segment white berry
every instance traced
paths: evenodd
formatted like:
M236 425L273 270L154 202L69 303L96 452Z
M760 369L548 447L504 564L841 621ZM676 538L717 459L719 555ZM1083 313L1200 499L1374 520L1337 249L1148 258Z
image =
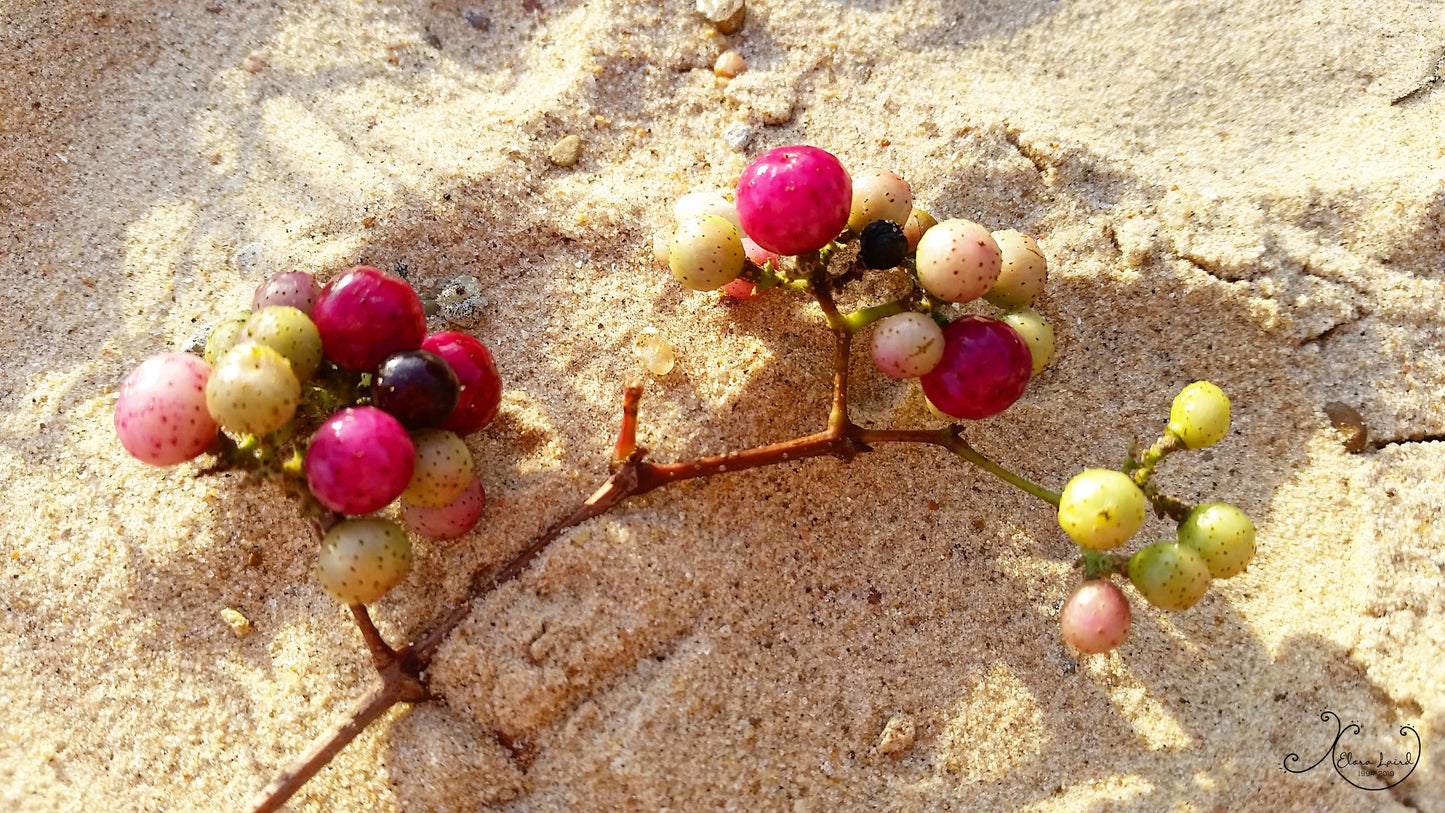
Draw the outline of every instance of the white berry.
M948 219L928 229L919 240L916 253L916 265L920 284L929 294L949 302L968 302L982 296L998 278L1001 268L1001 257L998 245L984 226L964 219Z

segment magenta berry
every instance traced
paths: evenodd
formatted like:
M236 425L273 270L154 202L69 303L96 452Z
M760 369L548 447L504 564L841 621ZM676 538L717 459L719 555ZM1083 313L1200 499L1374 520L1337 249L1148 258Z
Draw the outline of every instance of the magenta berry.
M374 407L363 406L339 410L316 431L306 452L304 467L309 489L324 506L341 514L360 515L377 511L397 498L406 488L412 477L415 465L415 450L412 440L400 422L387 413Z
M303 271L274 273L255 290L253 297L252 309L258 311L271 306L286 306L293 307L310 316L320 293L320 288L313 275Z
M485 506L485 492L480 482L474 475L463 492L451 502L441 507L432 508L416 505L403 499L401 506L402 523L412 532L431 539L448 539L461 536L473 528L483 513Z
M971 315L956 320L943 329L944 341L943 357L934 368L920 379L926 398L939 410L955 418L975 420L998 414L1014 403L1023 393L1031 376L1033 361L1028 345L1015 329L996 319Z
M426 334L425 311L416 292L402 279L370 266L359 266L340 275L325 286L314 307L312 317L320 334L325 356L342 368L352 372L370 372L392 353L418 348Z
M795 255L819 249L838 236L847 224L852 201L852 184L850 176L835 156L815 147L798 145L775 148L754 159L744 170L738 182L736 205L743 232L765 249L784 255Z
M502 389L501 380L491 354L479 340L467 334L449 331L433 334L424 340L422 348L441 356L456 374L459 382L459 398L457 406L442 427L464 436L484 428L494 419L499 409Z
M158 466L173 465L192 459L206 450L216 438L219 427L206 408L205 388L212 368L205 361L191 354L175 352L153 357L144 362L128 375L121 387L114 414L115 431L122 446L139 461Z
M1126 640L1132 619L1132 611L1128 601L1118 586L1110 581L1092 580L1084 583L1065 601L1060 616L1060 624L1063 640L1083 653L1094 654L1113 650Z

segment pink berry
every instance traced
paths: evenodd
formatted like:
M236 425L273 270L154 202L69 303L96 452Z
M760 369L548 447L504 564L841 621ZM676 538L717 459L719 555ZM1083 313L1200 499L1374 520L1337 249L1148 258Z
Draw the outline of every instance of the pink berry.
M352 372L371 372L387 357L397 352L417 349L425 336L426 318L418 294L401 278L368 266L358 266L338 276L325 286L313 308L312 317L320 334L325 356L342 368Z
M205 361L191 354L176 352L153 357L144 362L128 375L122 385L115 408L114 423L118 439L127 451L142 462L158 466L174 465L194 458L206 450L216 438L219 427L207 410L205 392L211 369Z
M320 293L320 288L312 274L302 271L274 273L257 288L253 296L252 309L258 311L271 306L291 306L310 316Z
M449 539L463 535L474 527L485 509L485 493L478 479L474 475L462 494L444 506L432 508L417 505L402 500L402 522L412 532L431 539Z
M1031 376L1032 358L1028 345L1016 330L1000 320L969 314L943 328L944 342L943 358L920 382L927 399L941 411L956 418L975 420L989 417L1003 411L1021 396Z
M1131 608L1121 589L1111 581L1092 580L1084 583L1066 600L1060 615L1060 624L1063 640L1082 652L1092 654L1113 650L1127 639L1132 617Z
M847 224L852 201L852 181L842 165L832 154L815 147L799 145L775 148L754 159L744 170L738 182L736 204L743 232L764 248L782 255L795 255L820 249L839 234Z
M871 355L878 370L893 378L917 378L931 371L942 358L945 344L942 331L931 318L921 313L906 312L881 319L875 327L870 344Z
M929 294L949 302L963 303L978 298L988 291L1001 273L1001 255L999 247L990 232L978 223L961 219L949 219L941 222L924 232L918 240L915 259L919 283Z
M340 410L325 422L314 435L306 453L304 466L309 488L315 497L329 509L346 515L362 515L376 511L393 501L406 489L412 477L415 465L415 450L411 438L397 419L375 407L364 406Z
M491 423L499 409L502 390L501 380L491 354L481 342L468 334L448 331L429 335L422 343L422 348L440 356L456 372L460 387L458 404L442 427L463 436L476 432Z
M756 265L763 266L771 261L776 269L780 259L779 255L761 247L749 237L743 235L742 242L746 258ZM727 295L739 299L748 299L758 294L757 285L745 279L739 278L723 286L720 290Z

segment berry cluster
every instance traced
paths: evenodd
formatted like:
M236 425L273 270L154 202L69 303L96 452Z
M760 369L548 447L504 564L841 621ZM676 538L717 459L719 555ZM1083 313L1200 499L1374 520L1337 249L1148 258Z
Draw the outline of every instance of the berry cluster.
M657 242L656 251L681 284L695 290L717 290L744 299L770 287L806 287L817 261L857 243L856 266L869 270L903 269L912 285L911 296L855 314L849 326L853 331L878 320L870 340L875 367L889 377L917 379L931 406L956 419L982 419L1004 411L1022 395L1031 377L1044 370L1054 352L1054 332L1041 315L1030 307L1047 282L1047 262L1034 239L1011 229L993 232L968 219L937 220L914 204L910 184L890 170L873 169L852 177L835 156L809 145L774 148L751 162L741 175L731 201L724 191L695 192L682 197L675 207L676 229ZM959 313L955 306L982 298L1000 309L996 316Z
M426 333L426 317L418 294L401 278L364 265L339 274L323 288L306 271L274 274L257 288L250 309L225 316L209 333L202 357L177 351L145 360L123 382L115 409L115 431L124 448L142 462L167 467L213 452L221 466L282 478L303 495L327 527L318 557L317 578L331 595L347 605L374 602L407 574L412 550L406 531L392 519L371 515L399 500L401 524L412 532L435 539L457 537L475 526L486 501L464 436L488 426L499 409L502 385L489 350L472 336L455 332Z
M968 219L937 219L914 205L911 185L892 171L873 169L852 177L835 156L812 146L786 146L766 152L746 166L734 190L694 192L677 201L674 231L657 239L655 251L683 286L746 298L773 287L811 293L839 286L862 273L893 271L908 284L908 293L897 300L830 317L830 324L851 334L874 322L870 345L874 366L887 377L917 380L931 408L946 419L978 420L999 414L1019 399L1032 378L1044 371L1055 351L1054 331L1032 306L1047 284L1047 261L1035 239L1010 228L994 231ZM1064 639L1084 653L1116 648L1127 636L1131 611L1126 597L1108 577L1123 574L1149 603L1166 610L1185 610L1203 597L1212 579L1233 577L1244 569L1254 554L1254 526L1242 511L1223 502L1191 507L1160 493L1150 481L1154 466L1171 452L1207 447L1221 439L1229 429L1229 400L1214 384L1197 381L1176 397L1165 435L1141 456L1132 454L1121 470L1091 468L1074 477L1058 495L1009 473L1005 479L1057 505L1060 525L1081 548L1088 580L1065 603L1061 618ZM1149 506L1179 521L1178 539L1148 545L1127 558L1108 553L1136 534ZM992 315L964 312L957 306L982 299L999 310Z

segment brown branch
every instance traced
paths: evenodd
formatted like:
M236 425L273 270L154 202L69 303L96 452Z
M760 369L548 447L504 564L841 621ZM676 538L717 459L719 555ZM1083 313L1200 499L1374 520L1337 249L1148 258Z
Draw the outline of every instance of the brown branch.
M476 603L523 573L562 532L609 511L626 499L676 482L821 456L834 456L846 462L880 442L919 443L941 446L1029 492L1057 504L1058 497L978 455L963 438L957 425L938 430L866 430L850 421L847 406L851 335L847 321L839 312L829 290L825 269L815 260L810 264L809 289L827 320L834 338L832 399L826 428L821 432L781 442L674 463L656 464L644 459L648 450L637 445L638 410L643 389L641 382L630 382L624 392L620 430L611 461L612 475L577 508L542 532L512 559L491 573L476 573L464 598L400 650L392 650L380 636L363 605L350 607L384 684L361 701L348 720L315 739L307 751L257 798L256 813L276 810L358 735L394 704L418 702L429 698L423 675L440 645L470 613Z

